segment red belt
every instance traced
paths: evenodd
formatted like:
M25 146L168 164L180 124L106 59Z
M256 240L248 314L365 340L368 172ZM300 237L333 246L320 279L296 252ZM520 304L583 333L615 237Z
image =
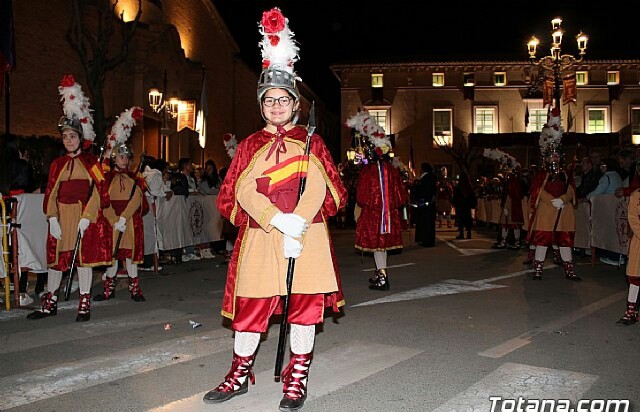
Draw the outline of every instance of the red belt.
M80 200L84 205L87 201L89 186L89 180L83 179L74 179L61 182L58 192L57 199L57 203L70 204L77 204Z
M111 200L111 205L115 212L115 214L119 216L126 208L129 202L128 200Z

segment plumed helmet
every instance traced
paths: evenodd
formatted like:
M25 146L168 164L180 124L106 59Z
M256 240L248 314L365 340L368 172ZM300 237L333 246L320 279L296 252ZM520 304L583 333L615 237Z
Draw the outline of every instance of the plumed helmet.
M76 131L79 135L81 139L83 135L83 131L81 123L78 117L74 116L68 117L63 115L59 120L58 125L58 129L61 134L65 129L70 129Z
M257 90L259 104L267 90L274 88L281 88L288 91L295 99L299 100L299 93L296 83L299 79L294 70L293 65L299 58L298 54L299 48L288 25L289 20L285 18L279 8L276 7L263 13L259 28L260 33L263 37L259 44L261 49L262 57L262 71L259 78Z
M126 156L130 158L134 155L130 146L123 142L119 143L112 149L111 154L111 158L115 158L117 154L118 155L122 155Z

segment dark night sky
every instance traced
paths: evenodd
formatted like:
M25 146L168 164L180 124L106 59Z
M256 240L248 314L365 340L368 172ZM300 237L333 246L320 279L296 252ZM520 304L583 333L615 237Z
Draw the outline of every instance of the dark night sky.
M538 55L547 54L550 43L551 17L562 16L565 33L563 40L563 52L577 55L575 37L581 29L590 36L587 52L587 59L607 59L640 58L640 33L635 32L640 16L640 6L633 6L634 1L611 2L608 12L606 3L591 7L586 1L510 1L497 0L469 5L457 1L427 2L399 0L390 0L386 3L354 1L317 0L212 0L223 17L240 48L242 57L251 67L260 68L260 60L258 22L263 11L278 6L290 21L289 25L300 45L300 59L295 68L304 81L335 111L339 111L339 84L328 67L333 63L363 59L420 57L439 60L454 59L498 59L527 60L526 42L534 33L542 42ZM431 11L417 12L418 7ZM516 10L525 7L530 11Z

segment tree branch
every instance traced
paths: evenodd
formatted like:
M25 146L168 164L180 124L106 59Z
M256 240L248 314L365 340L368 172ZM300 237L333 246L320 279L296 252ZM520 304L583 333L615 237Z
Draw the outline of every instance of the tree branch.
M142 0L138 0L138 10L136 15L134 19L131 23L125 23L121 20L122 26L122 40L120 52L114 57L105 61L105 66L107 70L109 70L125 61L127 57L128 53L128 48L129 44L135 33L137 26L142 14Z

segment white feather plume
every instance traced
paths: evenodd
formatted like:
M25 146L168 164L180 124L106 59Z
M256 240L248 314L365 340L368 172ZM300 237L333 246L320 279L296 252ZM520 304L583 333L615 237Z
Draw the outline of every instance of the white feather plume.
M235 135L230 133L226 133L223 137L223 143L227 152L228 155L232 160L235 155L235 154L237 147L237 141Z
M76 117L80 122L83 132L83 140L94 141L96 135L93 129L93 120L91 112L89 99L84 94L81 87L74 79L72 75L66 75L63 79L62 83L58 88L62 101L64 115L69 118Z
M108 136L108 141L105 155L105 159L110 157L112 149L118 145L127 141L136 122L142 114L142 108L134 106L122 112L116 119Z
M511 155L499 149L489 149L485 148L483 152L483 156L496 161L500 162L503 167L510 167L512 168L520 165L520 163Z
M262 23L259 23L259 29L260 33L263 37L259 44L261 49L263 64L263 68L270 67L274 67L288 72L294 75L294 63L299 60L299 48L294 38L294 34L289 28L289 19L284 17L284 28L278 32L272 33L267 33ZM280 11L277 7L268 12Z

